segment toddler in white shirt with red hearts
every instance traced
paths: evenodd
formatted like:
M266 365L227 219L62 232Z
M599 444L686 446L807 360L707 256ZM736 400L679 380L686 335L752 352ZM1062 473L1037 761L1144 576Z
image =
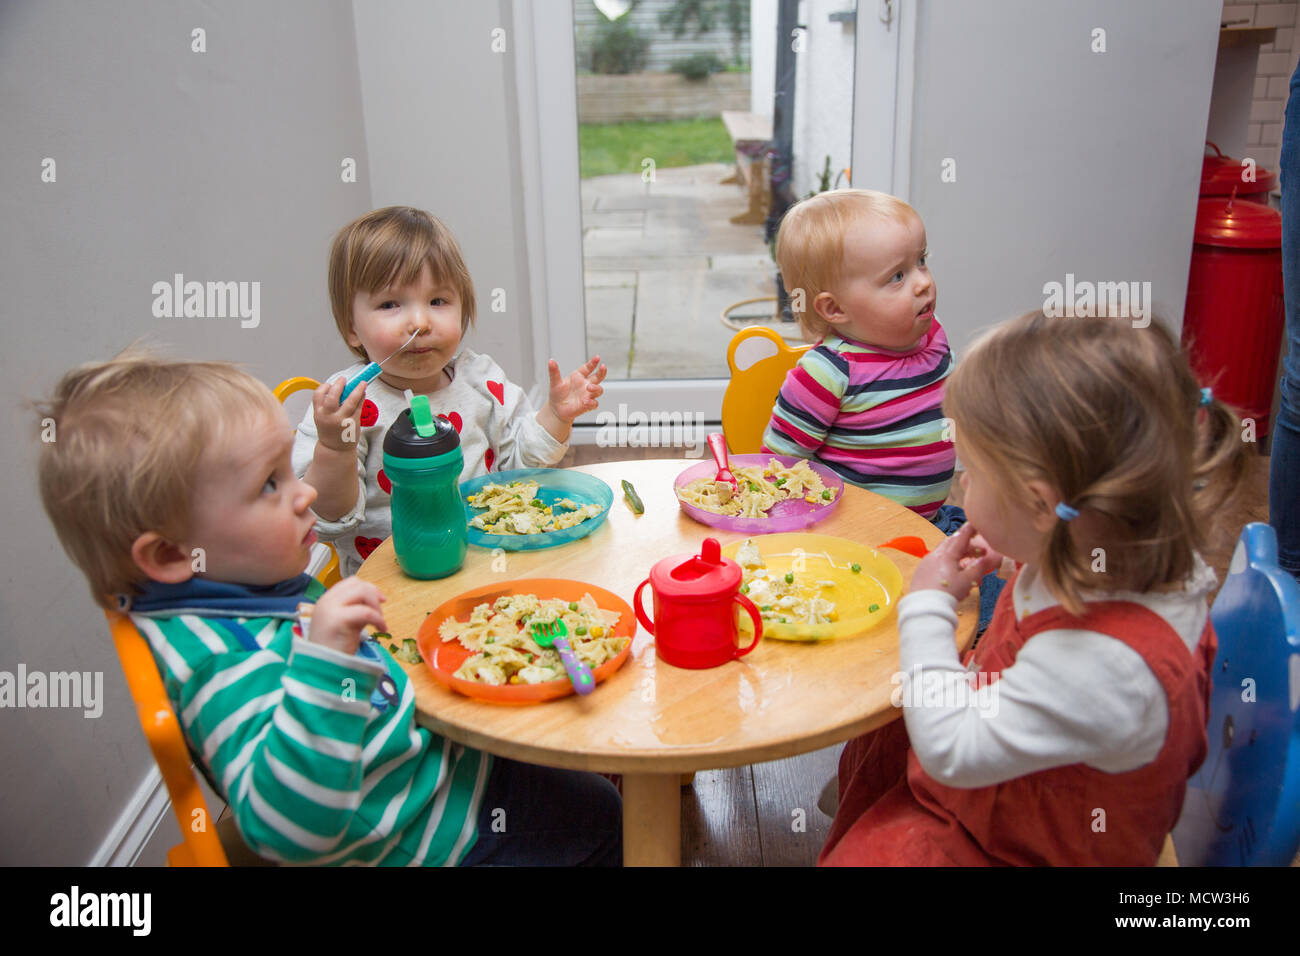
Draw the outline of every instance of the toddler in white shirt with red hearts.
M462 337L476 319L473 283L453 234L431 214L408 207L389 207L371 212L346 226L335 237L330 255L329 286L332 310L341 335L359 360L324 383L314 392L312 407L297 428L292 468L316 488L317 535L336 546L343 575L354 574L369 553L391 534L390 485L383 471L383 436L408 403L405 392L428 396L433 413L449 420L459 434L464 463L461 480L507 469L554 466L564 456L573 419L597 407L607 369L596 356L565 378L554 359L549 362L550 390L547 403L535 413L521 388L509 382L497 362L462 345ZM357 388L339 404L346 380L371 362L390 357L378 378Z

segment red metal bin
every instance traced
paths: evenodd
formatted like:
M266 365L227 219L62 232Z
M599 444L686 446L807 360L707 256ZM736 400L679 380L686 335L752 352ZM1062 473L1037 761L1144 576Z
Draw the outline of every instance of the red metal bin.
M1242 416L1254 419L1257 438L1268 432L1284 318L1280 212L1258 202L1244 201L1234 197L1199 200L1182 336L1198 380L1213 387L1215 396L1238 409Z
M1270 170L1257 166L1253 169L1253 180L1246 180L1248 167L1243 166L1241 161L1224 155L1214 143L1207 141L1205 146L1214 150L1215 155L1204 155L1203 166L1199 193L1201 198L1220 196L1225 198L1231 196L1235 190L1237 197L1268 205L1270 193L1277 184L1277 175Z

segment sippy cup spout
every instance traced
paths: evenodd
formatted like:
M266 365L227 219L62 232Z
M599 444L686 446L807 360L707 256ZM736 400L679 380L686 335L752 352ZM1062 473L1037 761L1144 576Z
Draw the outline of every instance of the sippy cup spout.
M719 543L715 538L709 537L704 540L700 556L700 560L708 564L717 565L722 563Z

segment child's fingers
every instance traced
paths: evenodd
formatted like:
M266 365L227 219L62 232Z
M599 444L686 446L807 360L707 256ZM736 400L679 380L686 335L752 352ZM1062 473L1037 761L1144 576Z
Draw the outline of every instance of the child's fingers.
M594 384L599 384L606 376L608 372L608 367L602 364L599 367L591 378L591 382Z
M553 358L548 361L548 371L550 387L552 389L559 387L563 381L558 364Z
M368 383L363 381L359 384L342 404L340 408L341 413L346 417L350 417L358 411L365 399L365 394Z
M974 529L970 523L966 522L955 532L938 545L934 550L941 551L945 554L952 554L955 559L965 555L969 548Z

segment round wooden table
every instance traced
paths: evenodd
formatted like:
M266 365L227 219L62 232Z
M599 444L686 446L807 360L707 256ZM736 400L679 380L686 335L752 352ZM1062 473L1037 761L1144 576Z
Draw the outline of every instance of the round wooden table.
M533 706L499 706L464 697L438 684L424 665L403 665L412 679L421 724L453 741L490 753L540 765L623 774L625 865L678 865L680 861L680 775L684 772L746 765L801 754L858 736L901 715L889 702L898 666L898 635L894 617L861 637L816 643L763 640L749 656L709 670L682 670L656 660L654 638L639 627L628 662L588 697L572 696ZM463 569L446 579L422 582L405 576L397 566L391 537L368 557L358 575L385 591L385 620L395 638L414 637L428 612L461 593L483 585L534 577L561 577L591 583L614 592L631 604L634 590L661 557L698 551L703 538L714 535L723 545L745 536L701 525L680 512L672 479L697 460L669 459L606 463L576 468L608 483L616 495L605 524L584 539L553 549L525 552L495 552L471 546ZM885 498L848 485L833 515L809 529L875 546L899 535L919 535L931 548L944 537L930 522ZM978 591L960 604L957 643L963 649L973 637L978 615ZM634 515L623 499L620 480L631 480L645 503L645 514ZM901 569L905 590L919 559L892 549L885 552Z

